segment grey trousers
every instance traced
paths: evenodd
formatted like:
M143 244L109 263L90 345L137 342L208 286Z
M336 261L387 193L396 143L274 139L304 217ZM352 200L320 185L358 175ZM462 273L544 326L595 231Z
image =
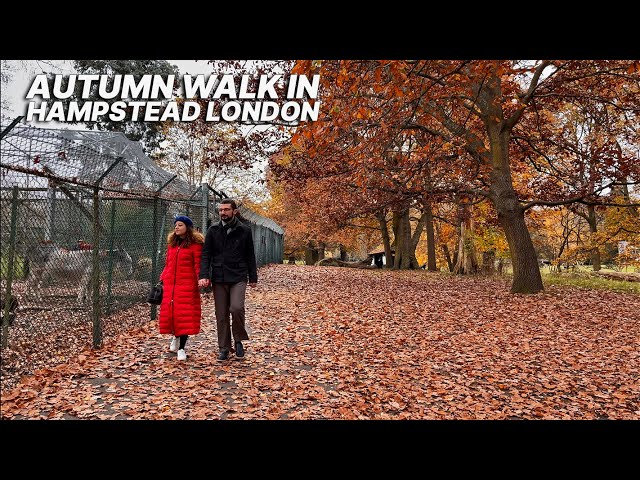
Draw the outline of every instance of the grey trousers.
M230 350L232 343L231 333L235 342L249 339L245 326L245 297L247 282L239 282L232 284L213 283L213 288L217 329L218 346L220 350Z

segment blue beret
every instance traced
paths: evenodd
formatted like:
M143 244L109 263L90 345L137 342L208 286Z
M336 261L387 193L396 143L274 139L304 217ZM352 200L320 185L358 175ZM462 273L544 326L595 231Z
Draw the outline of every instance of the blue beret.
M193 226L193 222L192 221L188 216L183 215L179 215L174 218L174 224L179 221L182 222L189 227L191 227Z

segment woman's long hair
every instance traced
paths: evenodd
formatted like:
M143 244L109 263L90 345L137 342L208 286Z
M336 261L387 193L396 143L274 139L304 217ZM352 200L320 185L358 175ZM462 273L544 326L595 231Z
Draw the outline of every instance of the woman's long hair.
M188 247L193 243L204 243L204 235L200 232L193 229L193 227L187 225L187 229L184 237L181 242L179 237L175 234L175 230L170 232L167 237L167 242L169 247L174 247L179 244L184 247Z

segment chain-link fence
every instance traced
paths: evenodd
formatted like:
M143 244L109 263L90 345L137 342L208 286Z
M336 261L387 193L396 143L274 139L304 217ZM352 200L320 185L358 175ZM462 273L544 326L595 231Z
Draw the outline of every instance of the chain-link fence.
M1 248L2 348L7 348L15 326L34 330L47 319L56 319L56 331L65 322L91 324L93 348L101 346L106 322L116 313L144 302L151 285L156 282L163 267L167 234L172 230L175 214L188 214L194 221L194 226L203 232L213 223L219 221L216 204L225 195L204 184L194 187L159 167L144 154L138 143L131 142L122 133L35 128L31 126L1 126L0 150ZM283 262L283 230L272 221L240 205L241 216L250 223L253 232L258 265ZM149 306L149 317L139 319L139 323L155 318L157 306Z

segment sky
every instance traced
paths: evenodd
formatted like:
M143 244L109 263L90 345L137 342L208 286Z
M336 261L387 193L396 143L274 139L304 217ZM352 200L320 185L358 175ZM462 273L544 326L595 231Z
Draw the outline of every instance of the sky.
M2 126L7 125L6 116L10 121L20 115L26 115L28 102L25 97L36 75L50 72L60 74L74 74L72 60L23 61L17 60L10 60L12 67L16 65L20 68L13 68L11 81L6 86L2 85L1 95L3 100L8 99L8 110L2 109L3 118ZM166 60L171 64L178 66L180 76L187 74L210 74L212 69L207 60ZM81 124L77 124L54 122L38 122L34 121L29 123L36 126L44 128L80 130L86 128ZM262 177L266 160L257 159L251 170L256 177ZM242 130L249 131L253 128L268 128L265 126L258 126L246 127L242 126Z
M19 69L12 69L12 78L7 86L2 85L2 99L9 99L9 109L2 113L12 119L17 116L26 114L26 106L28 101L24 99L35 76L45 71L63 74L73 74L72 60L56 60L38 61L32 60L26 61L10 60L12 66L19 65ZM212 72L207 60L166 60L171 64L178 66L181 75L190 74L204 74ZM82 125L61 124L57 122L49 122L48 124L38 123L39 127L60 128L81 129Z

